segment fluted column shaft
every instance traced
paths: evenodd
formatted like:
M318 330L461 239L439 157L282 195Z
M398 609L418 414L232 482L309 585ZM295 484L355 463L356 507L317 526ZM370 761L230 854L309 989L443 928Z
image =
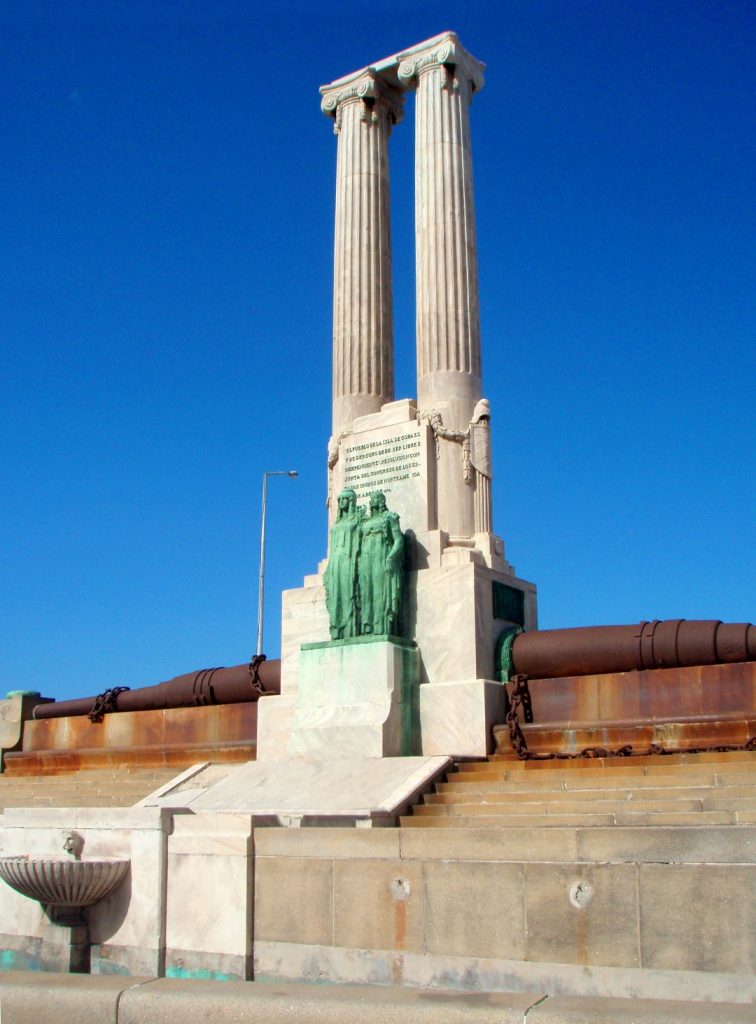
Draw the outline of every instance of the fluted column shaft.
M401 116L401 97L369 72L349 84L323 88L323 110L334 117L338 140L334 260L333 347L333 437L347 429L355 417L374 412L393 399L393 311L392 307L388 140L391 126Z
M448 431L467 432L482 389L476 231L475 226L469 108L473 92L483 87L483 65L466 52L452 34L424 51L415 51L399 65L399 80L407 87L416 89L416 154L415 158L416 220L417 385L419 410L438 410ZM459 446L443 445L439 460L439 528L454 536L470 537L476 530L471 487L463 485L463 454Z

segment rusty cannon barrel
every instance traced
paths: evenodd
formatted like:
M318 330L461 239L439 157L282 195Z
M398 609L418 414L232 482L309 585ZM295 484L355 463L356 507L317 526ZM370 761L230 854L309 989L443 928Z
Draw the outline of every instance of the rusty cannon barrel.
M139 711L248 702L256 701L262 694L280 692L280 661L253 658L252 662L227 668L223 667L201 670L177 676L165 682L140 688L114 687L99 695L73 700L40 704L33 711L34 719L42 719L87 715L94 721L101 721L105 713Z
M510 631L501 636L496 653L496 667L499 678L505 681L515 674L523 674L533 679L613 673L629 671L741 662L756 660L756 626L748 623L725 623L718 620L693 620L678 619L645 621L635 625L582 627L524 632Z

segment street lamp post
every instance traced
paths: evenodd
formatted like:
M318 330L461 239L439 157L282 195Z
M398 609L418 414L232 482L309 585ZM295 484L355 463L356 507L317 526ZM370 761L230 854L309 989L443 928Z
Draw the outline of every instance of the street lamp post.
M267 488L267 481L269 476L287 476L291 478L297 478L297 471L266 471L263 475L261 524L260 549L260 560L258 594L257 655L263 655L263 631L264 597L265 547Z

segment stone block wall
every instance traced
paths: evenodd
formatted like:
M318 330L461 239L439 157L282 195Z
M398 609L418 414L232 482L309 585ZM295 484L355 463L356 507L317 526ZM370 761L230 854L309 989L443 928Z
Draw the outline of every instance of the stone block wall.
M258 830L256 837L255 932L255 977L531 991L548 980L551 990L579 994L690 998L691 984L702 998L730 998L750 985L756 951L754 908L746 896L756 881L753 863L708 863L722 858L688 830L658 830L667 834L636 858L617 829L616 843L607 838L593 855L591 829L551 828L534 832L529 859L509 852L502 835L465 832L464 837L421 830L366 832L339 830Z

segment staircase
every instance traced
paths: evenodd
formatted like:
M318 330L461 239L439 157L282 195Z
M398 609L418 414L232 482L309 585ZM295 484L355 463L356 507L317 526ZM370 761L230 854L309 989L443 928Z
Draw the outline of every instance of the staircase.
M125 768L118 769L106 768L83 769L65 774L53 775L26 775L0 774L0 812L9 807L127 807L131 806L175 776L180 769L174 768Z
M720 1004L711 1020L728 1019L722 1004L755 1000L753 900L756 852L756 753L731 751L597 759L515 761L507 756L460 764L401 820L400 847L407 864L423 859L426 878L426 928L442 916L432 899L441 901L448 944L462 935L453 969L477 978L483 972L488 986L535 992L540 983L564 994L702 1000ZM692 1021L701 1003L691 1004Z
M527 761L519 762L494 756L483 762L461 763L401 821L402 828L524 828L566 826L731 826L756 824L756 754L748 750L624 758Z

